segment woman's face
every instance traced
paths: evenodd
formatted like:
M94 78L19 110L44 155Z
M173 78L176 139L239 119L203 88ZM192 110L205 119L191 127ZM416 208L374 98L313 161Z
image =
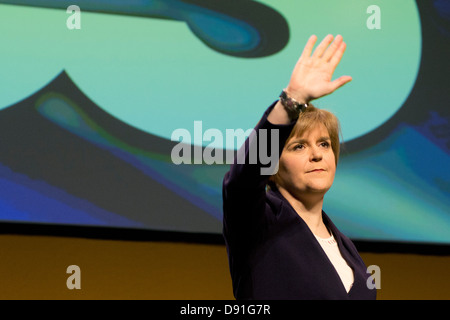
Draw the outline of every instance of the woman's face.
M293 137L287 142L280 158L277 182L294 196L297 195L304 195L313 193L317 194L320 193L324 194L328 191L332 184L334 179L336 169L335 156L332 149L330 137L328 131L324 125L320 123L314 126L300 137Z

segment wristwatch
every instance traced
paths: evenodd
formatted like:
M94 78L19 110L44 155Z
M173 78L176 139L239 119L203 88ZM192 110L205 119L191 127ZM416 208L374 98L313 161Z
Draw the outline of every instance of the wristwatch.
M280 95L279 97L282 105L283 105L290 116L292 118L298 118L299 114L303 111L308 107L308 103L300 103L294 99L288 96L286 90L283 90Z

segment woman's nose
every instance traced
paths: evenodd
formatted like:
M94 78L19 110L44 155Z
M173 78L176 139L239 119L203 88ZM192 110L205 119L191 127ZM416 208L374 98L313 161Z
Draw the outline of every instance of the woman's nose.
M317 147L313 148L311 148L310 160L313 161L320 161L322 158L322 151Z

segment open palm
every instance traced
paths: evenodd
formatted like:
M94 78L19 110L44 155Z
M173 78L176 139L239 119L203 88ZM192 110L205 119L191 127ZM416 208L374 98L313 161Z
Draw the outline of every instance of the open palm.
M334 80L332 78L334 72L341 59L346 48L346 44L343 40L342 36L338 35L334 40L332 35L327 35L312 53L317 38L314 34L309 39L292 73L289 84L286 89L290 96L301 102L307 102L329 94L353 79L349 76L342 76Z

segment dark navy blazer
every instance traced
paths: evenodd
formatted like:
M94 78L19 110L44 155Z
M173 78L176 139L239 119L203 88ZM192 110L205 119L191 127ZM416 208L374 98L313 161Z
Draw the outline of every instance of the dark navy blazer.
M367 269L352 241L340 232L327 215L323 211L323 221L333 234L343 257L354 271L354 283L348 294L335 269L310 229L289 203L273 185L267 190L269 175L261 175L261 163L249 164L250 143L258 143L260 129L279 129L279 156L296 121L286 125L273 125L266 119L275 103L268 108L255 128L256 139L248 139L238 152L245 152L245 162L236 160L224 177L223 184L223 233L226 244L235 299L277 300L306 299L376 299L376 289L369 289L366 283L369 276ZM268 155L272 153L270 140L268 139Z

